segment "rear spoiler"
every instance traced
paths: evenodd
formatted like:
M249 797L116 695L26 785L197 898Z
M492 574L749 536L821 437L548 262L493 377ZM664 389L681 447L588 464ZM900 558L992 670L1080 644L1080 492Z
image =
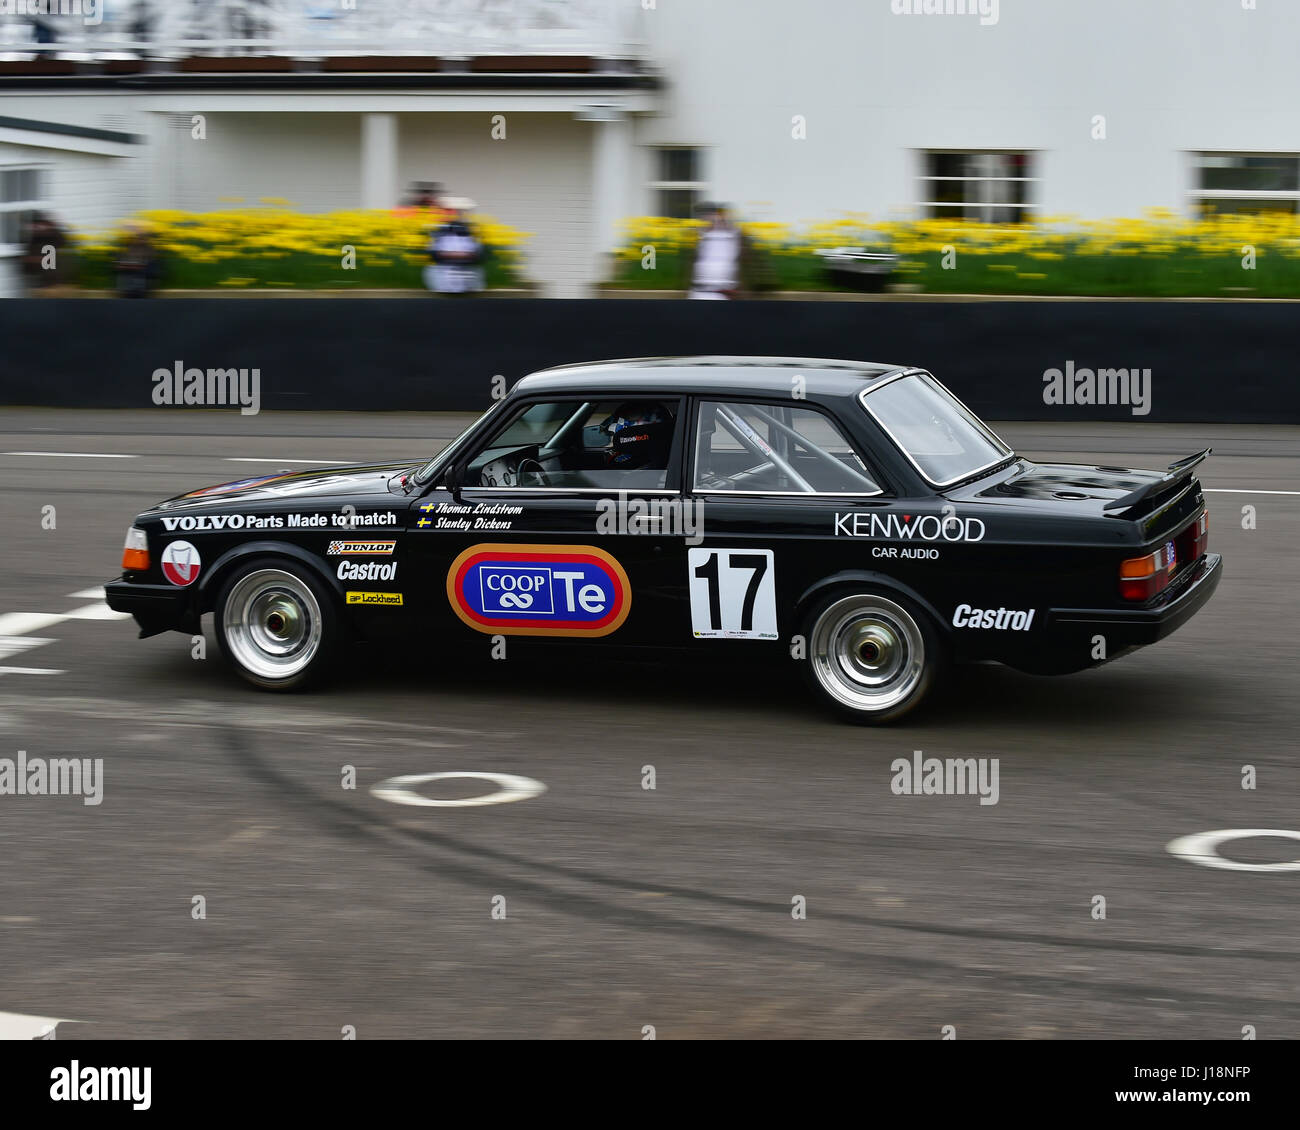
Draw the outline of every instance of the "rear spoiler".
M1212 448L1207 448L1202 451L1169 464L1166 473L1159 478L1132 492L1105 504L1104 511L1117 513L1129 510L1151 496L1158 494L1191 477L1192 471L1201 463L1212 454Z

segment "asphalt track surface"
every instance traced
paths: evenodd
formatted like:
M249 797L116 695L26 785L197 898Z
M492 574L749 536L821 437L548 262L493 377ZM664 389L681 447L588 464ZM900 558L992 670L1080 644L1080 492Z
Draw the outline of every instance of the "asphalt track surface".
M1213 444L1203 481L1210 496L1211 548L1225 555L1225 578L1211 604L1170 639L1094 672L1043 680L993 666L966 669L921 718L889 729L857 729L821 713L789 669L726 671L686 664L436 660L436 640L410 653L359 648L340 682L322 694L277 697L248 689L223 667L210 633L204 661L175 633L139 642L132 622L108 618L93 588L117 572L123 534L135 513L168 494L303 462L428 455L465 424L451 416L15 410L0 413L0 451L73 454L0 455L4 555L0 670L0 756L104 758L103 804L88 807L75 797L0 797L0 1013L59 1019L58 1038L304 1038L459 1037L687 1037L937 1037L951 1024L959 1038L1240 1038L1247 1024L1262 1038L1300 1037L1300 871L1216 870L1168 853L1173 838L1216 829L1300 829L1297 556L1300 539L1300 429L1278 427L1020 424L999 429L1026 456L1151 466ZM511 804L406 808L371 795L369 786L396 775L447 771L521 774L546 784L544 794ZM913 754L1000 758L1000 798L894 795L889 762ZM1236 840L1222 854L1240 862L1275 863L1300 857L1296 842L1274 837ZM446 780L423 791L446 799L492 787ZM357 789L341 788L341 766L356 766ZM1242 789L1242 766L1255 766L1259 788ZM807 920L792 918L793 897L806 898ZM1255 506L1256 529L1243 529L1242 507ZM192 918L193 896L206 899L206 919Z

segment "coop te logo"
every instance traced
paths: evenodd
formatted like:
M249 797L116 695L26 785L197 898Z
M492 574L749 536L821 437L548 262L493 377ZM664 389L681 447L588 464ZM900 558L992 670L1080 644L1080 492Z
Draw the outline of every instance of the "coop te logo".
M615 558L594 546L483 544L470 547L453 562L447 575L447 594L453 612L472 629L492 635L581 636L599 637L615 632L630 612L631 592L626 572Z

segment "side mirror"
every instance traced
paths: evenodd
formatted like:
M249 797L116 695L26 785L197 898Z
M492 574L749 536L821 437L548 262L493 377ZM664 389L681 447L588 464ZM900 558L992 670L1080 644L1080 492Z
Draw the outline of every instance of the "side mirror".
M460 500L460 493L464 478L465 465L455 460L447 470L443 479L446 488L456 500Z

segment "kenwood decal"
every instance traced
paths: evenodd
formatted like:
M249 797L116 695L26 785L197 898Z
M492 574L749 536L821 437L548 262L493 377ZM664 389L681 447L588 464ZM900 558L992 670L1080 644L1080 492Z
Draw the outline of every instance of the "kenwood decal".
M975 518L959 518L954 515L907 515L858 512L837 513L834 520L834 536L906 540L964 542L979 542L985 537L986 527L982 520Z

